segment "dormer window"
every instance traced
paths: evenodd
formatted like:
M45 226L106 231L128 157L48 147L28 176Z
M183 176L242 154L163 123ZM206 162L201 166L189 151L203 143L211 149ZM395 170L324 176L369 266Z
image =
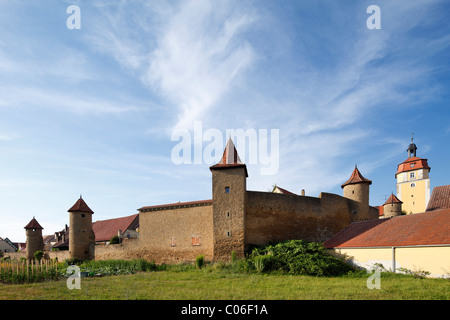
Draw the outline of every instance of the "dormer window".
M410 166L410 168L414 168L415 167L415 163L411 163Z

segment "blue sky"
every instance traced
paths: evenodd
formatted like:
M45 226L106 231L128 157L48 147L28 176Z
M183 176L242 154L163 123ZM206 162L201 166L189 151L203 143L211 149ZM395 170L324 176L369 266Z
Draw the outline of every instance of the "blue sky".
M81 194L94 212L93 221L134 214L140 206L211 198L211 178L208 163L174 165L170 154L177 142L171 141L171 133L178 128L192 130L195 121L201 121L203 129L266 129L279 129L279 171L274 175L261 175L258 164L248 166L248 189L266 191L276 184L298 194L304 188L307 195L318 196L321 191L342 194L340 186L350 175L356 163L364 176L372 180L370 203L378 206L396 189L394 176L397 165L408 157L406 151L413 131L419 157L430 159L432 187L450 184L450 175L446 165L450 157L449 54L450 44L449 3L445 1L279 1L269 0L225 1L212 0L156 1L0 1L0 178L0 236L16 241L25 241L24 227L34 215L48 235L61 230L69 220L67 211ZM366 28L367 7L374 4L381 8L381 30ZM79 5L82 29L69 30L66 25L68 5Z

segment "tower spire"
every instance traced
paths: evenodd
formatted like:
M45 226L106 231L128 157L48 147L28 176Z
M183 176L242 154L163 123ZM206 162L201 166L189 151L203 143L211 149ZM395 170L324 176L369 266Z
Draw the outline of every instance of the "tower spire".
M413 137L414 133L412 133L411 142L407 150L408 154L408 158L412 157L416 157L417 146L415 145L413 141Z

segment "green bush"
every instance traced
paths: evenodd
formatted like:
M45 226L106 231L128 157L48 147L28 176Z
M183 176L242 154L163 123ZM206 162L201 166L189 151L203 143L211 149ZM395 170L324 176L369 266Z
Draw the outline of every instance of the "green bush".
M75 265L79 265L83 263L84 261L82 259L74 258L68 258L70 259L65 259L65 264L66 266Z
M200 255L196 257L196 259L195 263L197 268L200 269L204 266L205 261L204 260L204 255Z
M95 275L100 276L115 275L128 274L132 274L136 272L140 272L161 270L162 267L158 266L153 262L146 261L145 259L133 260L93 260L81 262L79 261L72 261L75 259L66 259L66 267L60 270L61 274L67 276L66 272L66 268L70 265L72 265L67 263L73 262L79 266L81 272L86 272L90 277Z
M253 262L258 272L267 271L280 271L284 273L303 275L326 276L335 276L347 274L353 270L352 266L339 259L328 254L321 243L309 242L302 240L290 240L276 243L269 245L257 247L253 249L248 258Z
M264 271L265 270L269 270L271 269L271 265L273 261L273 256L270 254L266 254L268 255L259 255L254 257L253 262L254 265L258 273L260 273Z
M44 252L39 250L34 253L34 258L38 261L40 261L44 255Z
M109 244L118 244L120 243L120 239L119 236L116 235L114 236L110 239Z

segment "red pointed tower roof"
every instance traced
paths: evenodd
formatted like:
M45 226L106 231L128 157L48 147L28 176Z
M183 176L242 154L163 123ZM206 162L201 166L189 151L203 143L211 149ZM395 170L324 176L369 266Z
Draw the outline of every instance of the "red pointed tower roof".
M366 183L372 184L372 181L368 179L364 178L358 169L356 165L355 164L355 168L351 175L350 179L340 186L343 188L347 185L351 184Z
M85 212L93 214L94 213L88 206L82 198L81 195L80 197L77 201L68 211L69 212L74 212L78 211L81 212Z
M391 194L391 195L383 205L383 206L387 204L402 203L403 203L402 201L397 198L394 194Z
M246 165L241 161L231 137L230 137L225 148L223 155L221 159L217 164L210 167L211 171L213 169L217 169L233 167L242 167L246 168ZM248 176L247 171L246 169L246 176Z
M33 219L23 228L28 229L43 229L43 228L38 222L35 218L34 216Z
M413 138L411 138L411 143L408 148L407 150L408 154L408 158L404 161L398 165L398 168L396 173L395 176L397 179L397 175L404 172L421 169L426 169L430 171L431 169L427 162L428 160L416 156L417 152L417 147L413 142Z

